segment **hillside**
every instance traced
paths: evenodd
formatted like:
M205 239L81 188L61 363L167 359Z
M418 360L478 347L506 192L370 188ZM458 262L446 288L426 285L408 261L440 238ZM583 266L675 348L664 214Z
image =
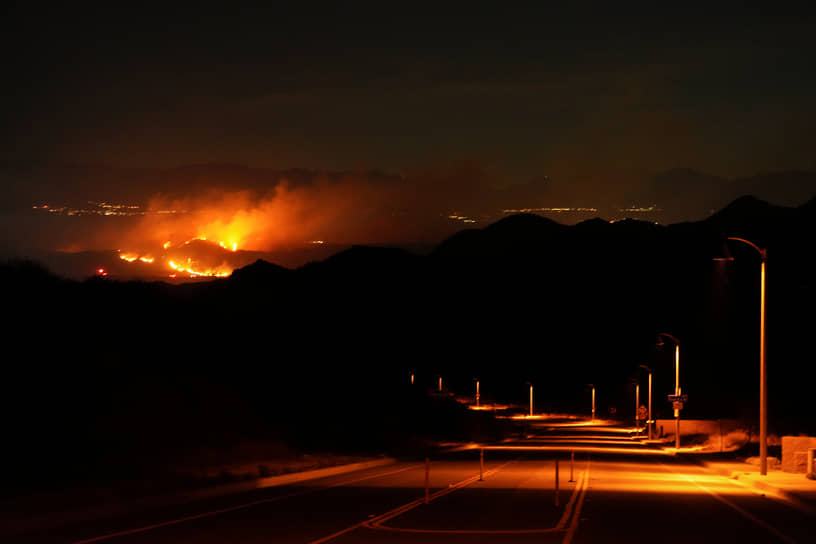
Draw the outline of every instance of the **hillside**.
M467 395L474 377L481 379L483 399L523 404L526 382L536 383L541 410L584 411L587 382L597 385L599 410L627 418L633 402L630 380L642 363L653 367L657 399L673 390L672 354L655 347L656 334L665 331L681 339L681 383L690 397L685 417L756 419L760 259L751 248L738 244L730 248L735 262L715 262L724 234L748 238L768 249L768 351L771 432L814 432L805 407L815 375L800 341L811 333L810 309L816 304L816 271L808 243L816 233L810 203L797 208L772 206L751 198L740 198L706 220L667 226L631 220L612 223L595 220L568 227L535 216L514 216L487 227L455 234L426 256L384 247L355 247L292 271L259 259L225 279L180 285L157 282L121 282L98 278L82 282L61 279L34 265L7 263L0 266L4 310L10 319L4 363L8 391L3 397L3 414L14 414L5 427L15 446L5 453L19 462L38 462L27 448L48 441L78 453L92 451L101 458L144 444L165 453L205 443L226 447L233 441L275 436L303 442L305 429L325 428L327 437L356 436L370 426L357 423L374 420L391 438L373 435L359 442L378 449L402 434L385 422L399 416L410 431L398 392L411 372L427 388L442 374L449 390ZM658 400L656 414L665 417L670 407Z

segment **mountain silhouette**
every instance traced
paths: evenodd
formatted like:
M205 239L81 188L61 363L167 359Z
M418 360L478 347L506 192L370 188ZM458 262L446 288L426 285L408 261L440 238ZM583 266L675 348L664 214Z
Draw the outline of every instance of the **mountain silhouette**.
M112 449L127 458L159 458L159 452L201 449L203 443L225 446L233 436L276 437L305 441L321 436L370 440L382 438L381 429L400 434L392 419L405 411L399 387L411 373L428 386L440 374L451 391L471 391L474 376L496 402L524 404L527 382L534 383L542 411L586 413L584 384L595 383L605 416L613 407L621 418L634 418L631 379L641 363L653 368L657 397L674 391L673 354L654 346L657 333L668 332L681 340L681 384L690 399L682 415L689 418L739 418L751 426L756 420L760 258L745 244L729 243L734 261L716 261L723 235L743 237L768 250L767 294L770 430L775 433L816 432L807 407L816 373L802 341L812 334L811 308L816 307L816 263L810 249L814 235L813 199L795 209L744 196L702 221L663 225L638 220L608 221L596 219L568 227L531 214L513 215L486 227L458 232L424 256L394 247L356 246L293 270L257 258L223 279L177 285L99 278L83 282L63 279L34 264L0 263L0 291L7 320L4 366L9 387L0 407L15 415L7 428L9 462L32 469L47 462L83 467L90 457ZM656 416L671 417L671 404L657 402Z
M255 283L287 280L292 273L289 269L273 264L259 258L253 263L233 271L229 277L231 282L244 283Z
M701 220L726 206L743 195L753 195L757 198L779 206L796 206L810 198L816 191L816 172L801 171L770 172L752 176L729 179L711 175L687 168L678 168L656 174L626 195L626 202L644 205L658 204L663 210L661 222L668 224Z

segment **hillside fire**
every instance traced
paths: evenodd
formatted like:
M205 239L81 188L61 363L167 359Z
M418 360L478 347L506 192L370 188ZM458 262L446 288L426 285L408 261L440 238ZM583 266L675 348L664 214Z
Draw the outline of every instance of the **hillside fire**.
M228 255L238 251L238 243L221 241L215 243L207 241L206 237L197 237L174 245L170 240L161 245L161 249L149 252L127 251L119 250L119 258L128 263L135 263L154 264L160 269L159 274L165 274L172 279L184 275L191 278L208 277L228 277L236 267Z

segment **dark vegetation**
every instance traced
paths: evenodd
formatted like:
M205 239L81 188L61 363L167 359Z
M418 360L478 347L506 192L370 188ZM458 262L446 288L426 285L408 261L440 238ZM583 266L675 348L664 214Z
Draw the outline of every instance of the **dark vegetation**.
M504 430L487 415L468 412L448 398L429 395L442 374L446 390L467 396L479 377L483 400L526 404L527 382L535 383L536 411L589 413L589 382L597 387L599 416L634 417L633 385L640 363L654 368L655 409L659 418L671 413L665 397L674 387L672 347L655 348L656 333L667 332L681 339L681 385L690 398L684 417L716 418L737 417L755 423L758 401L759 255L749 247L731 242L732 263L715 262L722 234L744 237L768 249L768 349L771 432L780 433L814 432L809 394L815 375L810 343L816 288L813 247L815 200L797 208L779 208L746 196L701 222L664 226L629 220L612 223L594 220L568 227L534 215L514 215L480 230L462 231L423 257L398 249L357 247L293 271L260 261L223 280L182 285L91 279L81 282L64 280L33 263L10 262L0 266L4 318L2 412L7 490L38 480L49 483L141 475L210 447L226 450L241 442L277 440L301 451L421 455L434 440L491 440Z

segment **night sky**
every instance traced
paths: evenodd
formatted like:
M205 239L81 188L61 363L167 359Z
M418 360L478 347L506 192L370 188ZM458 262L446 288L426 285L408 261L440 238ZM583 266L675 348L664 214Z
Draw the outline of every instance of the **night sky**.
M274 3L262 10L229 5L170 7L160 4L118 5L3 8L3 80L0 101L0 159L6 164L76 164L134 168L168 168L193 164L227 163L273 169L303 168L324 171L379 171L396 175L447 169L456 164L472 164L491 185L524 186L546 179L555 206L576 194L595 195L599 202L619 197L647 177L677 167L731 179L771 171L816 169L811 137L816 127L815 23L812 14L787 10L784 16L758 8L652 4L553 6L543 3L496 3L489 7L432 3ZM2 189L8 194L22 191L20 179L4 175ZM446 175L430 181L444 194ZM458 179L455 191L468 192L468 182ZM434 200L434 188L422 196Z

